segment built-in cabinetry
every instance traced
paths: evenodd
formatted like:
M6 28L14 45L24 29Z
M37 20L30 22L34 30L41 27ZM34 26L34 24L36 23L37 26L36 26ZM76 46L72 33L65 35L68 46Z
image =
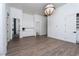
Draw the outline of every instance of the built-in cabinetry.
M77 13L76 16L76 30L79 31L79 13Z
M79 13L77 13L76 16L76 43L79 43Z

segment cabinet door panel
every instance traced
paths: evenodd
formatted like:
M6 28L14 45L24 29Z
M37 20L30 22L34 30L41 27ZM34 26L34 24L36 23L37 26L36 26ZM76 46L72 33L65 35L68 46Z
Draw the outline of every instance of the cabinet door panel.
M67 40L71 42L74 42L75 44L76 40L76 33L73 32L76 31L76 22L75 15L73 14L70 15L68 15L66 19L66 25L65 29L66 31L65 35Z

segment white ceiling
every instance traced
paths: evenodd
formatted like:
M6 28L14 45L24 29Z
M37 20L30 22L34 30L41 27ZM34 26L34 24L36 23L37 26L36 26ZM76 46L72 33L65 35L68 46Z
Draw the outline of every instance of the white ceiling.
M44 11L44 7L49 3L8 3L9 6L12 7L18 8L23 10L23 12L33 14L42 14ZM57 8L65 4L66 3L51 3L54 4L55 8Z

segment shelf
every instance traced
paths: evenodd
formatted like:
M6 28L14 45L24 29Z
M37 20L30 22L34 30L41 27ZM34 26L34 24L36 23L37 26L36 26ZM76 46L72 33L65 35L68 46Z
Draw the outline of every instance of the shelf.
M75 27L78 28L79 28L79 27Z
M78 20L79 20L79 17L75 18Z
M75 25L79 25L79 23L77 24Z
M75 16L78 17L79 19L79 16Z
M75 21L78 22L79 22L79 20Z
M76 19L76 21L79 21L79 19Z
M76 28L79 32L79 13L77 13L76 16Z

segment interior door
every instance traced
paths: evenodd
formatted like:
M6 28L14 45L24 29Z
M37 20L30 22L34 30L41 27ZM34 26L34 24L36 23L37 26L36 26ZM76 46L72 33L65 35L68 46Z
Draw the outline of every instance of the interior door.
M20 31L20 20L16 18L13 18L12 25L12 38L17 37L19 37Z
M67 41L71 42L76 43L76 19L75 14L69 14L71 15L67 15L66 20L65 28L66 36L65 34Z
M40 35L40 21L37 21L36 24L36 35Z
M16 33L19 37L20 31L20 19L16 19Z

